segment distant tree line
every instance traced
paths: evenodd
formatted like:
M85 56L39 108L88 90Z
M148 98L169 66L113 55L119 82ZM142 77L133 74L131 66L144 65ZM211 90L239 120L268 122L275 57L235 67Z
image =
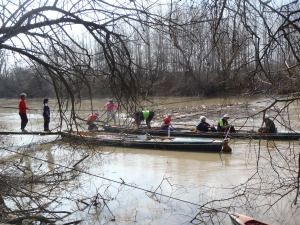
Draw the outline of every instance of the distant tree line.
M278 94L294 94L280 102L283 106L278 112L277 118L283 110L288 111L291 104L299 104L300 95L299 88L300 50L299 1L238 0L234 1L221 0L185 1L180 0L168 1L141 1L127 0L121 1L99 0L55 0L51 1L33 0L5 0L0 5L0 98L17 98L21 92L27 93L28 97L56 97L60 122L68 130L78 130L82 129L76 109L80 109L82 98L89 99L92 112L94 98L113 96L125 112L131 113L141 109L141 104L149 95L206 96L262 93L274 97L274 103L264 108L264 113L278 102L276 98ZM83 201L76 192L71 192L66 196L56 196L55 189L65 189L64 185L78 175L74 168L57 167L58 175L40 166L31 168L5 153L1 161L0 178L0 222L19 224L28 219L33 220L35 224L52 224L59 223L65 219L60 210L64 207L66 199L75 204ZM281 202L292 195L296 197L289 203L297 205L293 210L297 211L299 192L299 166L300 158L296 146L294 151L285 151L286 159L280 150L275 158L271 154L275 152L270 150L269 168L265 170L260 168L260 147L254 154L257 158L257 177L250 178L244 185L238 183L236 189L232 191L238 206L247 208L253 205L256 210L276 208L282 208ZM211 202L204 202L196 216L200 224L211 224L211 220L217 217L220 225L225 223L217 214L225 209L208 208ZM102 200L112 216L107 217L100 212L100 217L107 221L119 213L107 207L105 199ZM1 154L14 147L4 141L1 144ZM229 198L225 195L223 199L213 201L220 207L219 202L228 202ZM274 189L264 188L264 184L270 184ZM257 197L253 204L249 204L253 196ZM287 127L291 130L290 121L286 121ZM74 146L74 153L82 146ZM265 196L264 201L258 201L260 196ZM268 175L274 171L272 181ZM230 204L226 209L235 209ZM73 212L63 212L70 216ZM8 198L11 204L5 204Z
M159 12L156 19L152 13L139 14L140 21L134 21L130 24L119 21L114 23L114 32L123 37L122 42L115 43L115 56L110 59L114 63L107 63L107 52L111 50L108 46L103 48L97 39L93 39L85 33L76 36L76 42L81 45L81 49L75 44L62 43L71 51L82 53L78 55L79 64L71 64L72 60L62 47L50 45L45 50L46 62L61 64L73 75L65 75L72 85L78 97L89 97L91 93L96 97L100 97L124 90L122 84L121 77L128 73L129 66L138 85L138 92L143 95L211 96L226 93L236 94L243 93L256 93L279 94L294 92L299 90L299 82L297 70L299 62L299 20L296 13L299 9L299 3L293 3L277 6L268 4L261 1L238 3L228 3L224 1L194 1L181 4L168 4L155 9ZM41 65L26 64L20 59L12 65L12 56L8 57L10 50L2 48L0 71L0 93L2 97L16 97L21 92L27 92L30 97L55 95L54 84L47 74L49 70L41 69ZM110 76L111 70L117 71L120 76L113 79ZM124 53L130 61L130 65L121 66L124 62ZM89 51L89 55L85 55L84 51ZM112 91L112 84L116 85Z

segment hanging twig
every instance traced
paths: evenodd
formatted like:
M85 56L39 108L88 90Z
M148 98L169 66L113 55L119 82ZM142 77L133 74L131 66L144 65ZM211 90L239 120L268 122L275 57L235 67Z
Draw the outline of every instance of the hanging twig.
M86 156L80 160L74 165L72 166L75 167L85 159L90 155L88 155Z
M298 171L298 175L297 179L298 177L297 191L296 196L294 200L294 205L298 204L297 203L297 199L299 194L299 190L300 176L300 155L299 153L298 163L298 167L299 167Z

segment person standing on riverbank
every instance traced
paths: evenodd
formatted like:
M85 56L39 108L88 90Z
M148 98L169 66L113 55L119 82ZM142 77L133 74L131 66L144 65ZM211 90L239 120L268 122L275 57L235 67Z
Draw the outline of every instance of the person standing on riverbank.
M233 125L229 125L228 123L229 115L227 114L225 114L222 119L220 119L218 123L217 130L219 132L227 132L228 130L232 133L235 133L236 131Z
M49 132L50 130L49 131L50 115L50 109L48 105L48 98L45 98L43 101L43 110L44 126L44 131L45 131Z
M22 132L26 133L28 132L25 128L28 122L28 119L26 110L30 110L29 109L26 104L25 99L26 99L26 95L27 94L23 93L20 95L20 99L18 107L19 109L19 113L21 120L21 128Z
M119 106L112 101L114 100L111 100L105 104L104 109L105 111L106 109L106 124L108 125L109 119L111 116L114 120L114 125L116 125L115 109L119 108L117 107Z

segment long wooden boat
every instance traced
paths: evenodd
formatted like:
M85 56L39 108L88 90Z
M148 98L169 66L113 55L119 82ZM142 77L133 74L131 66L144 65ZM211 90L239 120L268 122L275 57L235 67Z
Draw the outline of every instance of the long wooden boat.
M171 137L173 138L159 137L155 137L144 135L126 135L110 134L94 132L61 132L62 138L69 141L79 141L85 143L96 145L123 147L135 148L165 150L183 151L198 152L205 152L218 153L222 152L227 153L231 152L231 148L224 148L224 143L226 147L226 141L210 139L197 138Z
M228 213L233 225L270 225L266 223L260 221L244 215L233 212L230 212Z
M147 133L151 135L158 136L168 136L169 131L171 137L183 137L212 138L216 138L223 139L228 136L228 134L217 132L207 132L199 133L192 130L183 129L179 129L176 131L170 131L162 130L156 127L149 129L132 129L123 127L111 126L103 126L103 129L107 132L119 133L136 134L143 134ZM283 131L276 133L265 133L238 131L235 133L230 133L229 135L231 138L248 139L255 139L276 140L300 140L300 132Z

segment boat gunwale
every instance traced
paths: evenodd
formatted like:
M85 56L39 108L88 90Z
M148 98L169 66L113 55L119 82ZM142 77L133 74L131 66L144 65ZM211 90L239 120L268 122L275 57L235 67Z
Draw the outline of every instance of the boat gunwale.
M80 137L82 141L86 141L90 144L98 145L98 144L127 147L138 148L160 149L169 150L180 150L190 152L190 151L195 152L209 152L213 153L218 152L219 154L222 150L224 142L216 140L212 140L209 142L183 142L153 141L149 141L141 140L137 142L137 138L132 140L128 139L105 139L97 138L96 132L86 132L82 132L82 135L79 133L64 132L64 130L61 134L62 138L67 138L74 139L80 141ZM88 136L89 133L93 133L93 136Z
M292 133L294 132L288 133L260 133L242 132L238 132L236 133L230 133L228 134L231 138L250 139L265 139L270 140L274 139L279 140L286 140L288 141L293 140L300 139L300 133ZM167 135L168 133L169 132L165 130L134 129L120 127L104 126L103 125L103 129L108 132L118 133L139 134L147 133L151 135ZM222 132L203 132L185 131L184 129L180 131L170 131L170 136L195 137L220 138L224 138L227 134Z

